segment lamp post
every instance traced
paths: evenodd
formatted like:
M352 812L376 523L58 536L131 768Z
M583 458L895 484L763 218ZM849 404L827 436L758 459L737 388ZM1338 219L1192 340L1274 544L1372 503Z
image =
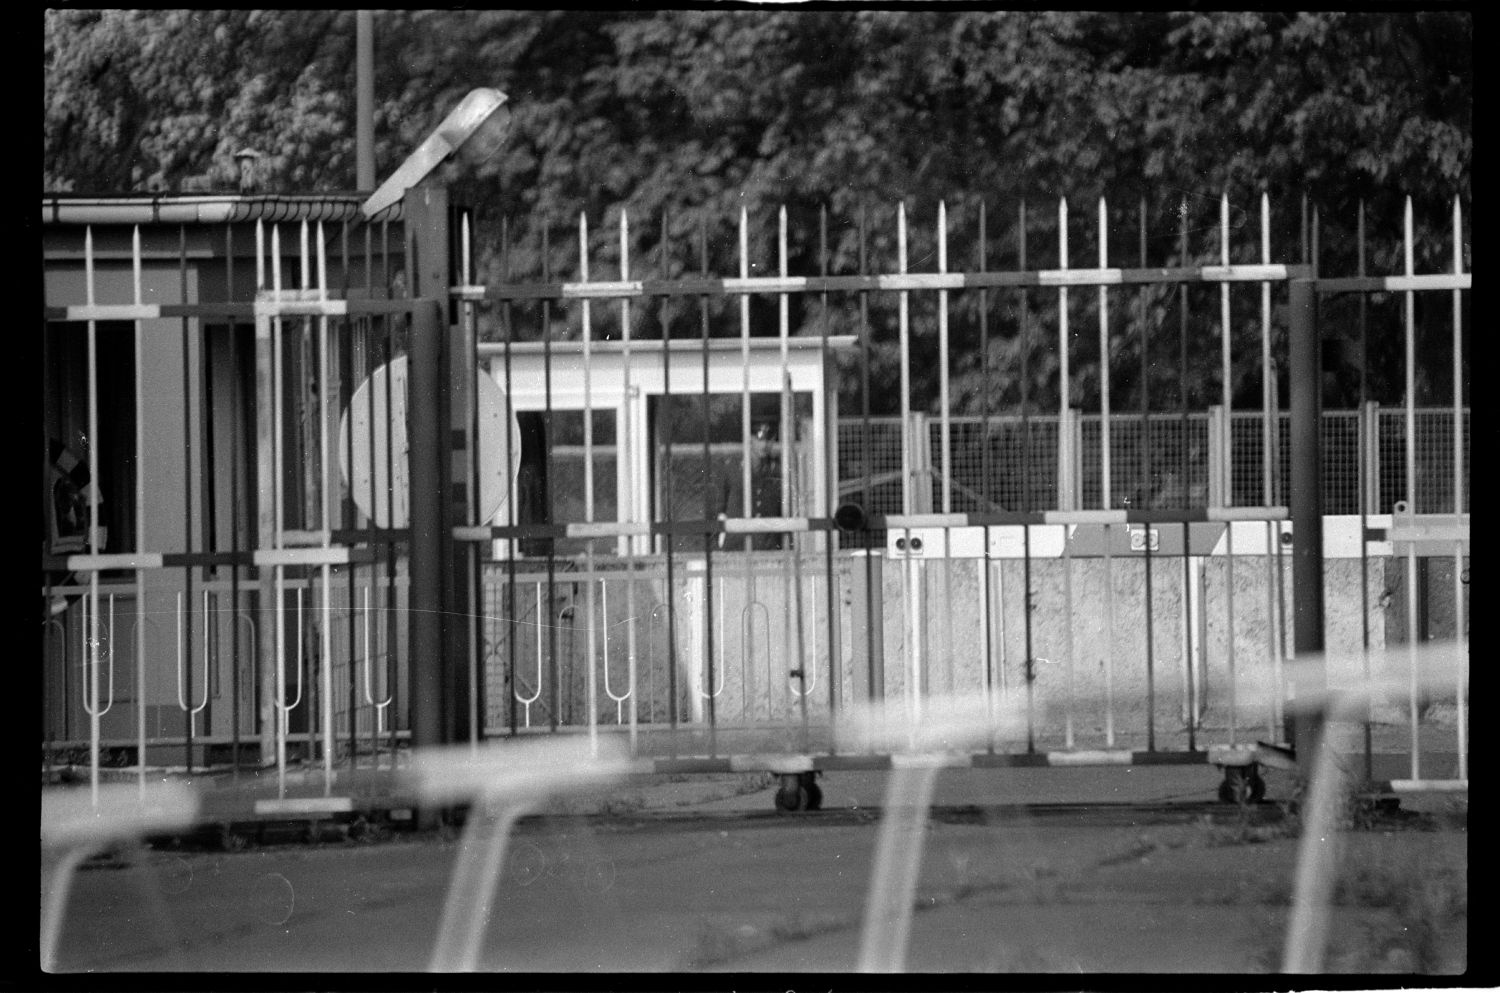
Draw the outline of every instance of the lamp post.
M465 713L460 696L471 689L455 678L458 657L465 650L463 618L452 607L461 597L451 559L453 507L451 483L454 477L451 426L457 413L467 422L466 411L453 409L465 403L465 391L452 389L454 367L466 357L460 337L448 324L449 233L446 165L474 166L498 153L510 126L505 94L495 89L481 88L471 91L360 207L366 221L404 200L403 224L411 265L407 281L411 298L422 298L413 311L409 374L408 476L410 491L410 578L411 742L414 749L439 745L457 738L456 716ZM419 826L431 826L432 813L419 814Z

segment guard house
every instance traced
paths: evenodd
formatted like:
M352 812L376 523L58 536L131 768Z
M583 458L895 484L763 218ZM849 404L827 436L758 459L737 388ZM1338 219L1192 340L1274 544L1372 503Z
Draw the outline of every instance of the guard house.
M853 346L852 336L772 338L763 337L662 340L483 343L478 346L480 360L514 411L522 452L514 468L520 505L513 516L503 506L494 516L495 524L540 522L527 491L546 490L547 503L564 522L590 519L582 497L584 462L590 463L594 492L592 521L655 522L704 519L705 513L725 517L827 516L837 501L837 400L833 364L835 352ZM650 555L664 550L664 537L639 534L616 539L618 554ZM797 535L796 547L821 550L826 532ZM543 449L543 421L552 427L550 468ZM584 444L582 426L585 415L592 416L592 444ZM511 546L501 539L493 546L496 559L508 557ZM689 539L678 544L686 554L703 547Z
M269 721L272 688L266 593L250 560L272 502L260 465L256 316L258 300L274 282L287 293L317 292L346 302L393 308L401 295L408 258L399 206L369 224L357 223L363 197L251 195L43 196L44 329L42 339L44 743L85 745L96 713L106 761L128 762L143 746L152 761L191 762L217 761L242 745L249 761ZM282 426L284 526L290 531L308 526L317 423L289 418ZM316 354L291 346L281 356L290 407L301 393L322 393L331 412L374 355L350 354L318 384ZM292 732L307 728L312 687L289 711ZM67 558L93 554L108 567L79 570ZM98 617L87 617L90 586L98 582ZM394 320L364 316L365 328L394 329ZM96 512L99 528L91 548L87 522ZM95 667L102 680L97 697L88 678Z

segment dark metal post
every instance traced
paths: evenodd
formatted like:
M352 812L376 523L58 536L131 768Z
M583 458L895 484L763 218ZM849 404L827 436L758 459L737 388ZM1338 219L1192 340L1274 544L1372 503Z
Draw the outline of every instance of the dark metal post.
M453 351L463 345L454 341L449 298L451 252L448 190L435 182L414 187L405 197L405 226L412 271L408 274L412 295L435 302L432 336L421 345L432 349L433 379L420 385L416 371L418 345L415 320L409 385L410 443L413 453L419 443L431 449L419 457L432 459L429 478L436 504L429 519L418 516L415 494L418 481L417 458L411 460L413 559L420 543L429 542L436 572L431 590L423 593L435 598L427 608L433 627L434 648L425 657L414 652L412 665L430 667L438 690L436 724L430 743L451 743L467 736L467 628L460 605L466 593L455 583L456 561L451 536L454 517L452 482L464 479L462 464L454 464ZM423 616L415 598L417 572L413 564L413 620ZM431 532L418 538L419 522ZM416 431L417 418L423 418L423 434ZM413 745L420 743L413 728Z
M414 750L443 743L442 590L442 559L443 555L442 504L445 490L440 441L444 427L437 404L429 400L439 394L442 381L442 301L423 300L414 308L409 360L408 391L412 401L408 406L408 466L410 493L410 704L411 742Z
M373 115L374 102L373 33L373 13L369 10L357 10L356 15L356 153L357 189L362 192L373 192L376 187L376 174L374 156Z
M1326 689L1326 664L1322 656L1324 647L1321 462L1320 441L1322 371L1315 280L1299 279L1290 282L1289 343L1291 434L1290 510L1293 527L1294 648L1293 688L1297 699L1288 714L1291 741L1304 774L1310 772L1319 721L1318 705Z

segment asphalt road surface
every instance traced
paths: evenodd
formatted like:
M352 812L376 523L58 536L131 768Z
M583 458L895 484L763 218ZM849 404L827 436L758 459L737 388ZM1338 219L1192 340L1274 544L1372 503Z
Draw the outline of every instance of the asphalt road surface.
M906 966L911 971L1126 973L1271 971L1281 948L1297 847L1268 815L1248 818L1197 801L1076 808L939 807L927 829ZM774 814L763 796L722 799L715 810L644 811L622 816L553 816L525 819L512 832L485 937L481 970L536 972L848 972L855 969L879 820L877 810L840 803L822 813ZM397 836L374 842L260 847L241 852L137 849L91 863L75 876L56 964L60 972L427 972L462 837ZM1364 873L1385 872L1400 888L1467 870L1467 833L1462 825L1399 826L1344 835L1343 864ZM1398 901L1353 899L1334 907L1332 944L1357 971L1393 966L1371 942L1402 924ZM1461 970L1468 944L1464 935L1443 945L1441 961Z

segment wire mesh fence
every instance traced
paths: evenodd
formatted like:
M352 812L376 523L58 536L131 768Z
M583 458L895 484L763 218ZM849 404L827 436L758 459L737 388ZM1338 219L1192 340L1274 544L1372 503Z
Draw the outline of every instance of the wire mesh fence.
M948 482L951 513L1033 509L1058 505L1058 415L951 417L947 455L953 467ZM1219 461L1220 433L1211 427L1217 411L1110 416L1110 507L1114 509L1194 509L1209 506L1211 467ZM1377 496L1364 512L1387 515L1406 494L1406 411L1371 407L1377 439L1376 452L1364 455L1360 441L1365 421L1358 410L1324 410L1321 427L1323 506L1327 514L1359 514L1362 484ZM874 514L901 513L902 434L898 417L844 420L839 425L839 493ZM1233 484L1231 506L1285 505L1289 501L1291 419L1288 411L1279 411L1274 420L1269 501L1263 483L1265 435L1263 415L1257 411L1232 412L1230 454ZM1412 413L1415 425L1416 507L1418 514L1454 511L1453 411L1445 408L1418 408ZM1076 414L1082 507L1104 507L1102 421L1099 414ZM945 463L940 420L921 418L915 421L927 434L926 445L913 445L911 470L930 509L941 509ZM1462 479L1463 507L1470 506L1470 468L1465 458ZM1469 451L1469 410L1462 413L1462 451Z

